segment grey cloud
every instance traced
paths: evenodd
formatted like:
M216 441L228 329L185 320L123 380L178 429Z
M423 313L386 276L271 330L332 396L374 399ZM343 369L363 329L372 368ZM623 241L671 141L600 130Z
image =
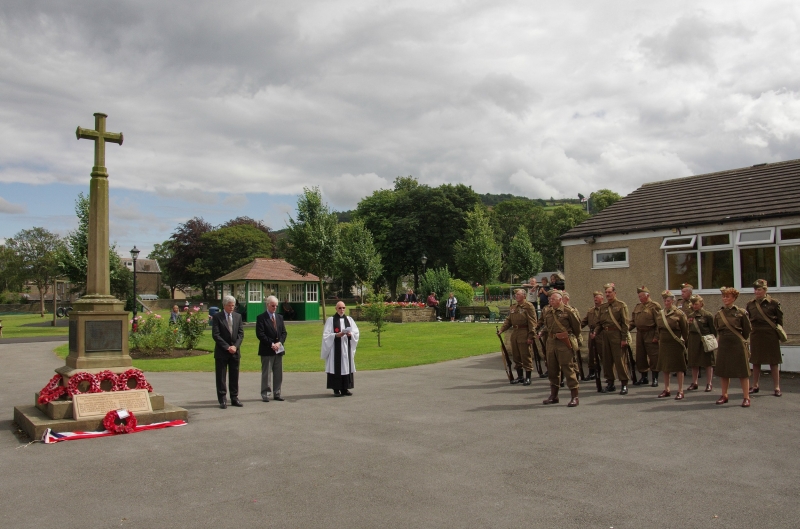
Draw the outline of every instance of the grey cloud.
M530 106L540 98L536 92L515 76L508 74L493 74L487 75L473 87L472 92L477 96L488 100L512 114L522 116L530 110Z
M21 214L27 212L26 206L21 204L16 204L9 202L0 196L0 213L9 214Z

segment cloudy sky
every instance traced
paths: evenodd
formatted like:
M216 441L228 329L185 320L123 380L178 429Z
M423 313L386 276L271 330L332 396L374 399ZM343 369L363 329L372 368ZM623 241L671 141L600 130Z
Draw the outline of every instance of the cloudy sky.
M800 10L796 1L505 1L237 1L64 1L4 0L0 5L0 239L36 225L64 234L75 225L74 202L79 192L87 192L93 153L91 142L74 138L75 127L94 127L93 112L108 113L107 130L124 133L124 145L107 145L106 162L110 175L111 237L123 251L135 244L145 251L169 237L177 224L198 214L214 224L245 214L281 229L304 186L320 186L332 209L352 209L361 197L390 186L397 175L413 175L426 184L465 183L480 193L511 193L533 197L574 197L606 186L625 195L645 182L800 157Z

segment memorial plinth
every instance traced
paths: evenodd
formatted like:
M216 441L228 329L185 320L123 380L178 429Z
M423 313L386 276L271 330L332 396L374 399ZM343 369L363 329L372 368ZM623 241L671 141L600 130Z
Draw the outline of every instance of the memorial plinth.
M76 128L76 138L94 140L94 164L90 177L86 295L74 304L69 318L69 352L64 365L55 371L63 377L62 383L66 386L75 374L85 372L95 374L107 370L119 375L132 366L128 343L128 312L124 310L124 303L111 295L109 257L109 195L108 174L105 164L105 142L123 144L123 134L106 132L106 114L95 113L95 129ZM102 417L77 420L71 418L72 400L57 400L44 405L14 407L14 420L32 439L39 439L48 427L55 432L96 430L102 423ZM152 411L135 414L139 425L169 420L187 419L188 413L185 409L165 404L161 395L151 396Z

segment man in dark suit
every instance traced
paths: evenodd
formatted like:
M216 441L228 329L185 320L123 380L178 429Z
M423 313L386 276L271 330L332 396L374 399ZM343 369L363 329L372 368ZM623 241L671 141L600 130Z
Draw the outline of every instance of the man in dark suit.
M212 319L212 337L215 343L214 357L215 361L216 384L220 408L226 409L226 371L228 373L231 401L232 406L242 407L244 405L238 399L239 385L240 348L244 335L243 324L241 315L233 310L237 302L233 296L224 296L223 301L224 310L214 315Z
M274 296L269 296L266 301L267 310L256 318L256 335L260 342L258 354L261 358L262 371L261 382L261 395L263 402L269 402L269 396L271 389L274 400L284 401L281 395L282 375L282 362L285 351L283 345L287 336L283 317L276 312L278 305L278 299ZM270 375L272 375L272 386L270 382Z

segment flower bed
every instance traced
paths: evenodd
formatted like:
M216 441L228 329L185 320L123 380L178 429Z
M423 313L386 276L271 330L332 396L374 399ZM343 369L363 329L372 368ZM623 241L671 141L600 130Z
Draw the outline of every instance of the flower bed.
M387 320L396 323L422 322L435 321L435 314L434 310L423 303L386 303L385 304L394 308L388 315ZM362 307L351 308L348 315L357 321L365 321Z

